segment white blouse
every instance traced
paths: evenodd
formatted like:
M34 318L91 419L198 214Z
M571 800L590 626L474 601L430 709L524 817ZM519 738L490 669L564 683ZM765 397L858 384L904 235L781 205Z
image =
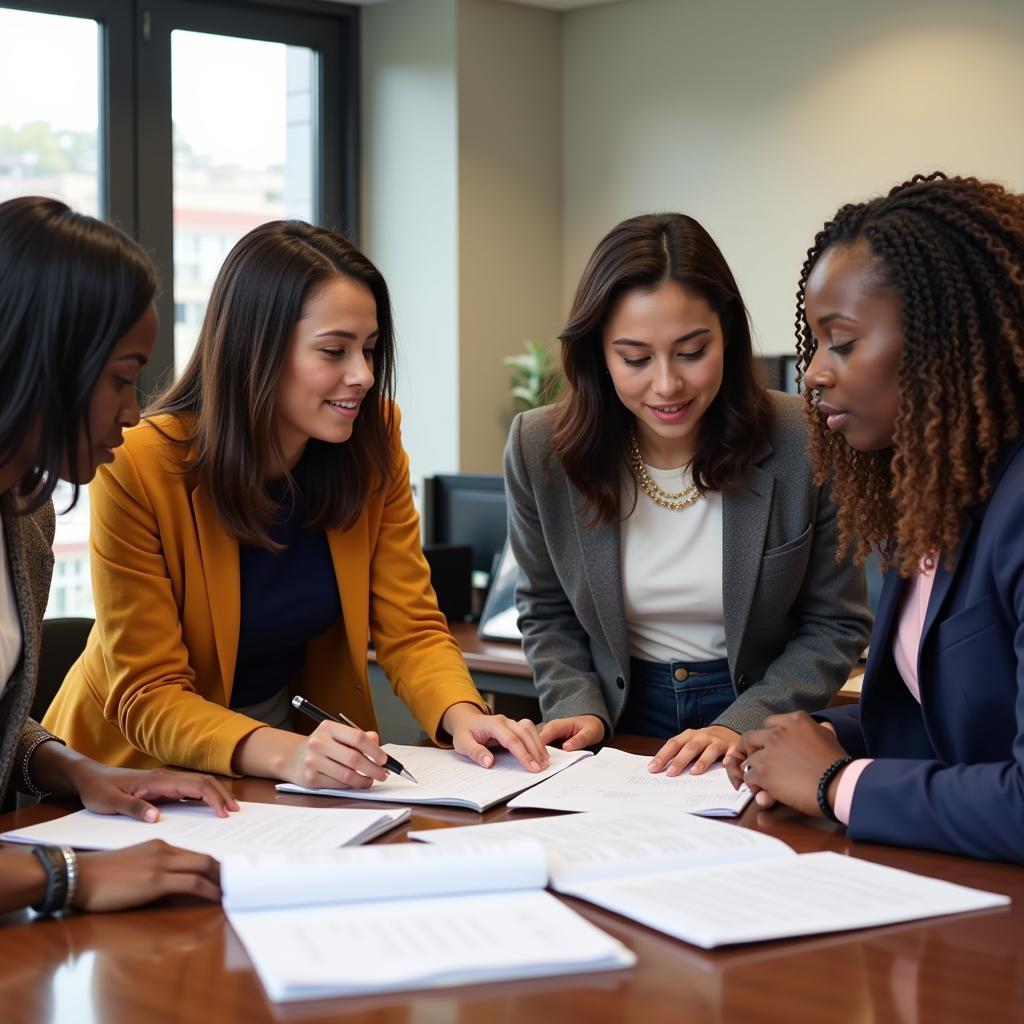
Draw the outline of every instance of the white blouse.
M723 537L721 493L711 492L681 510L671 510L658 505L638 486L636 508L620 525L623 595L630 656L654 662L716 660L726 657L722 581ZM663 471L647 466L648 473L662 489L671 493L683 491L692 482L689 467ZM631 485L627 479L623 490L625 509L631 499Z
M0 694L1 696L21 656L23 638L18 608L11 575L4 532L2 515L0 515Z

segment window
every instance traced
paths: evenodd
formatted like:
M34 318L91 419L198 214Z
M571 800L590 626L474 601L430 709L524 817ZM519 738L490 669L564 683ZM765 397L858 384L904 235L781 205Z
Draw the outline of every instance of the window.
M61 199L83 212L102 216L100 161L100 27L96 20L0 8L0 201L24 194L41 194ZM60 75L53 74L53 67L61 67ZM38 59L46 52L48 60Z
M171 33L173 161L174 289L176 308L183 305L187 315L175 315L174 362L180 369L191 353L213 281L229 249L248 231L265 221L292 217L315 222L319 209L314 168L316 153L315 115L319 97L319 57L311 48L215 34L176 30Z
M250 228L269 219L296 217L326 224L355 228L356 104L356 10L345 5L314 0L284 0L278 5L262 0L39 0L0 1L0 200L26 194L55 195L79 210L111 220L136 237L156 261L162 285L157 301L161 327L157 347L140 383L145 394L180 370L194 344L214 277L231 246ZM83 489L75 511L58 517L54 583L47 615L91 615L88 545L88 493ZM68 504L65 491L54 496L58 512Z

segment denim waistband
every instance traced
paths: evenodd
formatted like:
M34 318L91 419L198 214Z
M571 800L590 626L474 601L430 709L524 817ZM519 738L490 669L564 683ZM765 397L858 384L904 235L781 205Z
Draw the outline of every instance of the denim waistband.
M729 669L728 660L724 658L707 661L687 661L675 660L668 662L652 662L632 657L630 660L631 674L633 678L640 676L649 677L672 676L677 669L685 669L689 676L698 676L723 673L728 673Z

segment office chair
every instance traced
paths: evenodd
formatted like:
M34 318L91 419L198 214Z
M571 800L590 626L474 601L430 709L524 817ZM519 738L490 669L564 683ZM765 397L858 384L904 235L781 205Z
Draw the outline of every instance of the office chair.
M42 621L42 638L36 687L30 714L34 720L41 721L71 666L83 651L94 620L90 618L53 618ZM0 807L0 812L5 813L36 802L34 798L18 791L18 777L12 773L12 778ZM20 766L15 765L14 772L20 771Z
M36 688L31 711L32 718L39 722L45 714L69 670L85 648L87 638L94 622L92 618L69 618L45 618L42 625L42 639Z

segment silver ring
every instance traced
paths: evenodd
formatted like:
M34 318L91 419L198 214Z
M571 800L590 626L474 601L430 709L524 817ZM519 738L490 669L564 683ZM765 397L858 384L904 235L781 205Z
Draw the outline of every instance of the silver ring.
M743 767L743 771L744 775L749 774L752 768L752 763L748 760Z

